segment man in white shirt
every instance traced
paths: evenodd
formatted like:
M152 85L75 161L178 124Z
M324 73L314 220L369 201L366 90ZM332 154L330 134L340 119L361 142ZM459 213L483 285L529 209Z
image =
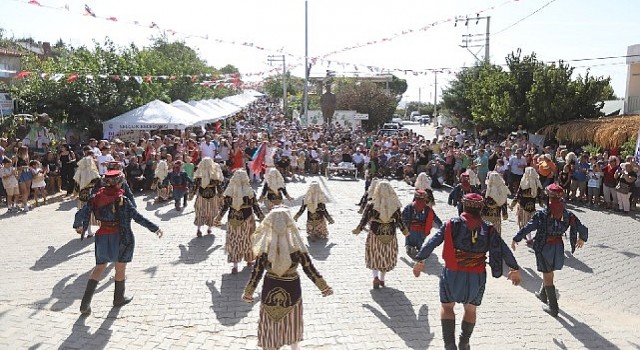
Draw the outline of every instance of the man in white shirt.
M362 153L360 149L361 148L357 148L355 153L352 154L352 158L353 162L356 167L359 174L364 174L364 171L365 157Z
M216 152L217 148L215 144L211 141L211 137L209 135L205 135L205 141L200 143L201 159L207 157L212 158L210 159L215 159Z
M509 168L511 179L511 186L512 192L515 193L513 190L518 188L528 162L526 160L522 155L522 149L518 148L515 153L517 154L509 159Z

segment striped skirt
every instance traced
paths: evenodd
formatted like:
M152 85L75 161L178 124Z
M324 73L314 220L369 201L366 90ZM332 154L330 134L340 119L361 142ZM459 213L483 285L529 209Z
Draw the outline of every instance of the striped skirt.
M518 203L517 208L517 223L520 229L524 227L531 219L535 213L535 211L531 212L524 210Z
M395 267L397 262L398 248L398 244L396 235L389 236L387 235L382 236L385 241L388 240L388 242L385 242L372 232L369 232L366 241L365 256L366 268L373 270L377 270L383 272L387 272L393 270Z
M255 217L252 215L245 220L240 225L234 226L227 222L227 232L225 246L225 250L228 256L226 260L230 263L236 263L244 260L248 262L252 261L255 259L252 248L252 241L251 237L256 229Z
M326 220L323 216L321 219L315 220L307 220L306 229L307 235L311 237L323 239L327 238L328 234L327 224Z
M265 307L262 303L260 307L258 329L258 346L267 349L278 349L286 345L290 345L299 342L303 340L303 314L302 297L294 305L290 311L283 318L278 321L273 320L269 314L265 311Z
M483 220L488 222L491 223L498 233L500 236L501 234L501 224L502 220L501 217L489 217L487 216L482 218Z
M92 226L100 226L100 221L98 221L95 217L95 216L92 211L90 215L89 225ZM82 201L78 199L77 201L78 203L78 208L79 210L83 208L87 203L88 202Z
M157 191L157 200L162 201L168 201L170 198L172 194L169 187L165 187L163 188L158 188Z
M207 225L208 227L214 226L214 218L218 215L220 206L221 199L217 197L206 199L200 196L197 196L194 206L195 210L195 217L194 224L197 226Z

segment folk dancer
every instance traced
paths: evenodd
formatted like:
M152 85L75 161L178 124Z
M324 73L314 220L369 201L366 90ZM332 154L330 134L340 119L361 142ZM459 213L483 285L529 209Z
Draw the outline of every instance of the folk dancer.
M88 201L90 200L93 188L100 182L100 174L93 156L85 156L77 162L78 167L73 178L75 182L75 193L78 197L78 211L85 207ZM89 222L85 227L86 230L80 231L81 239L82 241L85 237L85 232L87 237L93 237L92 226L99 226L100 224L92 213Z
M416 191L421 190L425 192L426 196L426 202L429 207L435 206L435 200L431 186L432 181L430 176L425 172L421 172L417 177L414 186Z
M87 203L81 210L76 213L73 226L79 234L89 225L91 215L94 215L100 222L100 228L96 231L95 248L96 265L90 276L80 306L80 311L84 316L91 313L90 304L98 283L108 263L115 262L115 286L113 306L118 307L128 304L132 299L124 296L125 290L125 280L126 264L132 260L135 245L135 241L131 225L132 220L152 231L161 239L163 233L159 227L143 217L125 196L121 186L125 179L120 170L110 170L105 173L104 185Z
M167 160L160 160L156 166L152 188L157 190L156 202L164 202L168 201L171 193L171 189L169 185L165 181L169 173Z
M182 208L180 204L182 200L182 206L186 208L188 195L188 186L193 184L193 180L188 176L186 172L182 171L182 164L183 164L181 160L176 160L174 163L173 169L163 181L163 185L167 186L171 186L176 211L180 212Z
M222 185L224 181L223 173L220 165L216 163L209 157L205 157L199 164L194 174L195 182L195 188L197 192L197 197L194 205L195 211L195 218L194 223L197 227L197 237L202 237L201 226L208 225L207 234L211 234L211 228L215 223L215 216L219 213L223 196L223 190Z
M472 184L470 178L471 178L470 174L472 171L468 170L460 176L460 182L456 185L450 193L448 199L448 204L457 207L459 216L463 211L463 204L462 200L465 195L473 193L478 193L478 188Z
M488 175L487 185L484 197L484 206L481 213L483 220L491 222L496 231L501 235L501 221L507 219L507 201L510 191L506 185L501 175L495 171L491 171Z
M327 200L325 195L317 181L313 181L306 193L302 204L298 212L294 217L295 222L303 214L305 210L308 210L306 228L307 235L309 240L314 241L318 239L326 239L328 235L327 222L332 225L334 221L328 212L326 206Z
M227 219L227 234L225 246L225 250L228 254L227 261L233 264L232 270L232 274L238 274L238 263L245 259L247 266L252 266L254 257L251 238L255 231L256 227L256 215L261 221L264 217L260 208L255 194L250 185L249 178L245 170L237 170L232 176L224 193L223 205L219 213L214 222L214 225L219 225L222 218L228 210L229 212Z
M562 269L564 262L564 250L563 235L568 229L572 254L576 248L582 248L588 237L588 228L581 223L577 216L565 208L564 198L564 189L555 183L546 187L546 193L548 197L548 207L537 211L526 225L515 234L512 243L512 247L515 251L517 243L521 241L527 233L536 231L533 246L536 258L537 270L543 274L543 283L539 292L534 294L544 303L543 310L553 316L557 317L559 309L554 281L554 271Z
M121 187L124 192L124 194L134 207L137 208L137 204L136 204L134 195L127 181L125 175L125 178L121 185ZM123 171L122 166L120 162L107 162L105 165L107 171L112 170L118 170ZM92 190L91 195L95 195L99 190L101 188L105 186L105 178L103 175L100 180L97 182Z
M459 338L458 349L470 349L470 338L476 322L476 308L481 304L485 290L486 278L486 254L489 253L489 264L491 268L493 277L498 278L502 276L503 260L510 269L508 277L514 285L518 285L520 281L519 266L509 248L491 224L482 220L481 215L481 210L484 205L483 196L471 192L462 198L464 212L458 217L453 218L445 223L436 234L430 237L421 248L416 257L417 262L414 266L413 273L417 278L424 269L424 261L432 252L435 248L444 242L443 255L445 263L440 276L441 325L445 349L456 349L455 338L455 315L454 308L456 303L462 303L464 307L464 312L461 324L462 331Z
M544 190L537 173L533 167L527 167L521 180L514 199L510 205L511 210L516 206L517 223L520 230L530 221L536 211L536 201L542 205L542 201ZM526 241L528 246L532 246L533 244L532 234L530 233L526 235Z
M369 181L365 183L365 192L361 198L358 204L359 206L358 214L362 214L367 206L373 198L373 194L377 185L380 180L377 178L373 178Z
M253 246L253 253L256 257L256 262L250 279L246 286L242 297L245 302L250 303L254 301L254 293L264 273L264 281L262 285L261 302L258 326L258 346L267 349L278 349L283 346L290 345L292 349L300 349L299 343L303 340L303 313L301 285L297 270L300 265L306 274L325 297L331 295L333 291L314 266L287 207L277 207L269 213L256 230Z
M397 262L398 248L398 243L396 235L396 229L399 228L402 233L407 236L409 232L403 221L401 212L402 206L398 197L388 181L380 181L376 186L372 201L366 206L359 225L351 232L357 235L364 229L365 225L369 224L369 232L366 239L365 258L366 267L372 271L373 279L373 288L377 289L385 286L385 274L395 268Z
M436 214L434 210L429 206L429 198L427 194L424 190L416 190L412 203L406 206L402 212L402 218L404 223L409 229L409 234L405 240L405 247L407 255L413 259L423 244L425 239L430 233L434 223L439 227L442 227L442 222Z
M265 181L259 201L264 201L266 198L266 204L267 210L271 210L274 206L281 205L284 198L285 197L290 201L294 200L287 192L284 179L281 173L275 168L269 168L265 177Z

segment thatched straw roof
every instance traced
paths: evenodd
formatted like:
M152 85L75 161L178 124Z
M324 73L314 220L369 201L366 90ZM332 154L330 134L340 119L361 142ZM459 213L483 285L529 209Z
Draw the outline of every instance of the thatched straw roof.
M585 119L570 121L565 123L548 125L537 132L543 134L549 137L554 137L559 141L567 141L576 144L595 144L607 148L616 146L620 146L628 140L638 134L640 127L640 115L625 115L621 116L592 119Z

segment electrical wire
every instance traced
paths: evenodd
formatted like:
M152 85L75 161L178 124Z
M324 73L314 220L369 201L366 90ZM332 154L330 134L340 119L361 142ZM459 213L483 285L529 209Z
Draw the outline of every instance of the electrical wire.
M510 25L492 34L494 36L506 31L517 25L527 19L536 14L545 8L553 3L558 0L551 0L533 12L524 17Z

